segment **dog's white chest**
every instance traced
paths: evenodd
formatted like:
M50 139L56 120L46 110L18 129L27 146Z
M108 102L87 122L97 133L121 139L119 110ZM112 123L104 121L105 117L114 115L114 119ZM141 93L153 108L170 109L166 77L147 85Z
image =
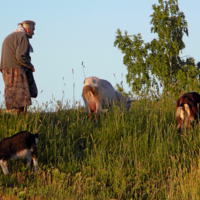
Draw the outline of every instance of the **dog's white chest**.
M29 157L31 154L31 150L30 149L26 149L24 150L23 150L19 152L15 153L17 154L12 154L11 160L12 159L23 159Z

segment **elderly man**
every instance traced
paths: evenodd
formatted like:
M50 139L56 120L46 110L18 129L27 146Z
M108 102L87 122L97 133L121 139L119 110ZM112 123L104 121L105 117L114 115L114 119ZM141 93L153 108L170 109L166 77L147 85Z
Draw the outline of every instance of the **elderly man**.
M31 101L31 97L37 97L37 93L38 93L34 78L32 72L35 72L34 67L31 63L31 58L29 53L34 51L28 40L34 35L35 26L35 22L27 20L18 24L18 28L12 33L6 37L3 43L2 48L2 53L0 67L0 71L2 72L5 85L5 90L4 92L6 108L9 109L15 109L16 114L25 114L27 110L27 106L32 104Z

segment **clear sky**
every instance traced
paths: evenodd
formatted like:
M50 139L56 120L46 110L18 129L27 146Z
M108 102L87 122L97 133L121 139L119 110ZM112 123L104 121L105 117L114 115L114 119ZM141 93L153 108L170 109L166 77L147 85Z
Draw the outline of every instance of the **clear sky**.
M113 45L118 27L123 33L126 29L130 35L141 33L142 37L145 42L149 42L156 36L150 32L151 25L150 24L151 17L149 16L153 13L152 4L158 4L158 0L55 0L0 0L1 29L0 36L0 56L1 54L1 48L4 38L11 33L17 28L17 24L25 20L32 20L36 22L35 33L30 42L34 49L34 53L31 53L32 63L35 67L34 75L39 92L37 99L39 105L51 101L52 99L61 100L64 94L64 102L69 101L73 102L73 99L80 101L83 106L83 101L81 96L83 84L85 77L94 76L110 81L114 87L122 81L126 92L130 90L126 82L126 78L127 70L125 65L123 65L123 55L120 50ZM189 37L184 36L184 40L186 47L181 56L193 56L196 62L200 61L200 41L199 37L200 33L199 17L200 1L196 0L191 1L187 0L179 0L179 9L184 12L188 23L189 33ZM2 76L0 74L0 104L4 104L4 84ZM34 105L38 104L33 100ZM82 66L82 61L85 67Z

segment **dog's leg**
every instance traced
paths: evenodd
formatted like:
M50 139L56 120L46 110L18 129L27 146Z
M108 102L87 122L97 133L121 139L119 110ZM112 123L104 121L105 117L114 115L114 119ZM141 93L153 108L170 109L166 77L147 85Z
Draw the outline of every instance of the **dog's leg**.
M37 151L35 148L33 152L32 151L32 156L34 168L34 171L37 172L38 170L38 160Z
M28 167L29 170L31 168L31 164L32 158L29 154L28 156L27 154L26 159Z
M37 158L33 157L32 160L33 158L34 171L37 172L38 170L38 162Z
M0 164L2 168L4 175L8 175L9 173L7 165L7 161L3 160L0 160Z

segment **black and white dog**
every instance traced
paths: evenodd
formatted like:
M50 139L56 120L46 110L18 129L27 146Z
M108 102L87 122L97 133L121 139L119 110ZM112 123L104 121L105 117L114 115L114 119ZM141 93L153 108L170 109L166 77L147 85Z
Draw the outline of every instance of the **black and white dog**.
M38 170L38 165L37 148L37 144L39 136L39 134L31 134L30 132L26 131L21 131L23 132L19 132L11 137L6 138L0 141L0 164L5 175L9 174L8 168L7 165L7 160L12 159L22 159L26 158L29 169L31 166L31 162L33 158L33 163L35 172L39 171Z

